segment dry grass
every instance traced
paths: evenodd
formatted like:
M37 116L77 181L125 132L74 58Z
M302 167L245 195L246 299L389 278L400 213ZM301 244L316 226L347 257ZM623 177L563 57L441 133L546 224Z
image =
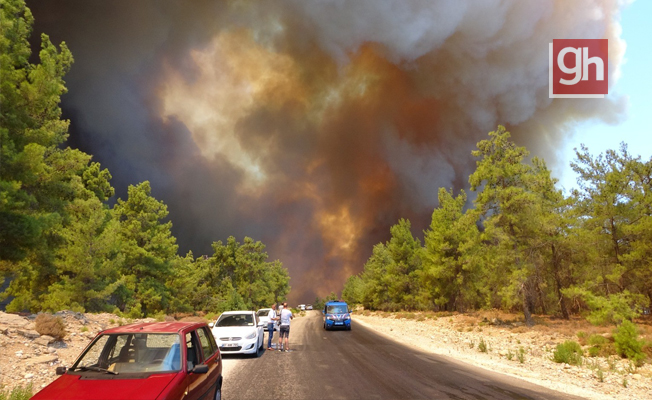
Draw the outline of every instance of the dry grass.
M50 314L45 313L41 313L36 316L35 322L35 329L39 334L43 335L47 335L59 340L63 339L67 335L66 328L64 321L60 317L56 317Z

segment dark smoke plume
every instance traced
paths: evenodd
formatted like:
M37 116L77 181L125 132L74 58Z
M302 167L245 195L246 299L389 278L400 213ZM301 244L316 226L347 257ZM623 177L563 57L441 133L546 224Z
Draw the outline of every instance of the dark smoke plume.
M248 235L267 244L271 258L279 259L290 269L293 301L307 302L338 289L350 274L360 272L373 244L387 239L389 227L401 217L410 218L417 234L427 227L439 186L463 189L474 164L470 152L498 123L507 125L517 141L551 162L576 121L599 118L609 123L617 121L624 108L623 100L548 99L548 44L554 38L609 38L610 47L610 85L616 80L624 51L618 20L622 2L606 0L421 1L417 0L247 1L58 1L27 1L36 16L35 33L47 32L56 44L65 39L77 60L67 78L69 93L62 99L65 116L72 119L71 144L88 152L112 172L118 195L124 197L127 185L150 179L154 195L169 205L175 233L183 250L193 250L195 256L209 253L211 241Z

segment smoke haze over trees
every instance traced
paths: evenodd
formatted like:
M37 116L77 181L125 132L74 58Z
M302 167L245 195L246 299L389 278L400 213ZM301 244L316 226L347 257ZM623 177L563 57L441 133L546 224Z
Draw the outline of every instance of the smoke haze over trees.
M374 244L387 239L388 228L400 218L410 219L414 233L427 228L428 216L439 201L437 188L469 189L467 178L475 169L470 152L485 133L504 123L514 135L514 140L555 165L555 151L577 121L596 119L611 123L620 119L625 99L613 97L604 101L548 99L548 43L554 38L608 38L610 43L609 84L616 82L625 47L620 38L619 12L623 2L608 0L482 1L387 1L363 0L323 2L292 1L196 1L192 3L159 0L95 2L55 0L28 2L36 16L35 32L51 34L54 44L66 40L76 60L66 79L70 92L61 99L64 116L71 119L70 145L87 153L110 170L118 197L126 198L128 187L149 180L153 192L167 205L181 252L209 255L214 239L256 237L266 243L272 259L282 259L293 279L293 297L304 302L340 288L345 279L361 269Z
M166 205L152 196L149 180L128 188L126 200L119 199L112 209L107 202L114 194L109 171L91 160L91 155L66 146L69 121L61 119L60 96L67 92L63 78L73 62L72 54L64 42L57 48L44 33L37 63L30 63L30 47L28 41L33 21L31 13L22 0L2 0L0 10L0 199L0 273L12 281L2 297L12 296L7 311L55 311L63 309L96 312L121 312L132 317L149 316L163 313L204 311L217 312L235 307L255 309L284 299L290 289L288 272L279 261L269 262L264 245L247 237L242 245L230 236L227 251L219 240L212 245L215 253L212 257L194 259L192 253L180 258L176 239L172 234Z

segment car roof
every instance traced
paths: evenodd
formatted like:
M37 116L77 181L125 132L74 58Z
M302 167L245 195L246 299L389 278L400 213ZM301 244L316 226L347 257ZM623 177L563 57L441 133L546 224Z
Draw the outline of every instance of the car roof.
M240 311L226 311L221 314L221 315L225 315L242 314L251 314L256 312L254 311L242 310Z
M335 305L333 304L342 305L347 305L347 303L343 301L329 301L324 304L329 305Z
M201 326L205 326L206 322L188 321L175 321L173 322L160 322L138 323L116 327L107 329L101 332L104 334L129 333L177 333L186 330L194 329Z

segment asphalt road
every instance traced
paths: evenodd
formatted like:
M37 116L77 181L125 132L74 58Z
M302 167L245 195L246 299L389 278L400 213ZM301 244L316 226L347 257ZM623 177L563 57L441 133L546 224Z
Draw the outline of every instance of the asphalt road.
M224 357L224 374L223 397L227 400L254 399L258 400L273 399L301 400L306 399L567 399L580 399L521 380L468 365L447 357L420 352L411 347L390 340L360 325L356 325L354 316L352 331L323 331L321 312L312 310L306 317L296 318L292 321L290 336L290 352L265 351L256 358L229 355Z

